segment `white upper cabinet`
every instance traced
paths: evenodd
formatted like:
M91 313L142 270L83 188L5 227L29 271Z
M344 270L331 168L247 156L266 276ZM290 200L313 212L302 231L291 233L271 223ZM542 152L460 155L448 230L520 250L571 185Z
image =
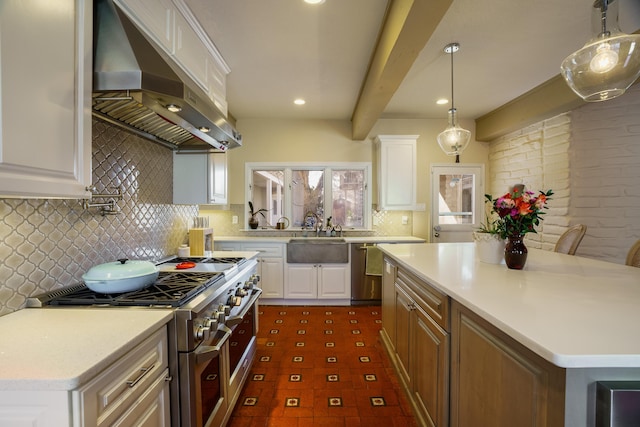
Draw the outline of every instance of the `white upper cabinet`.
M226 153L189 153L179 154L174 152L173 161L173 203L178 204L208 204L223 205L227 203L227 162Z
M416 160L416 148L418 135L380 135L376 137L378 169L378 210L414 210L416 206L416 183L417 179Z
M145 29L148 36L150 37L168 53L174 53L174 24L175 8L171 0L115 0L115 3L128 13L127 14L138 27Z
M207 79L207 49L191 25L185 17L178 13L175 18L175 56L178 62L194 81L208 94L209 90Z
M91 130L92 2L81 0L61 0L53 2L30 0L3 0L0 14L0 197L41 198L87 198L91 195L85 188L91 184Z

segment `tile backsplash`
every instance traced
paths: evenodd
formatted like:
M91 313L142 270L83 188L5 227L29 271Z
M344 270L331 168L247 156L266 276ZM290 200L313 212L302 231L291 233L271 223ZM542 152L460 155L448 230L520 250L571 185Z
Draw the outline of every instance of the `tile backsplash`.
M94 118L92 151L93 171L93 182L99 194L113 194L120 186L123 198L116 201L119 214L102 216L98 207L84 210L80 200L28 199L0 199L0 316L22 308L27 297L77 282L86 271L94 265L122 258L156 260L172 255L181 243L187 243L187 228L191 218L198 215L198 206L172 204L172 152L168 149L148 141L134 134Z

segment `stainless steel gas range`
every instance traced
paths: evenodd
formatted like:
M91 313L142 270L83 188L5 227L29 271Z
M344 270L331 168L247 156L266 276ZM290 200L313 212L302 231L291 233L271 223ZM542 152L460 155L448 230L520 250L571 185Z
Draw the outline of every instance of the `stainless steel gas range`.
M206 257L200 258L171 258L158 264L159 276L153 284L141 290L118 294L99 294L90 290L82 283L52 291L27 300L28 307L90 306L103 308L116 307L129 307L174 310L174 319L169 325L170 372L172 377L171 392L172 425L187 427L215 427L223 425L228 419L243 386L255 357L258 325L258 300L262 292L258 285L260 279L256 273L256 260L243 257Z

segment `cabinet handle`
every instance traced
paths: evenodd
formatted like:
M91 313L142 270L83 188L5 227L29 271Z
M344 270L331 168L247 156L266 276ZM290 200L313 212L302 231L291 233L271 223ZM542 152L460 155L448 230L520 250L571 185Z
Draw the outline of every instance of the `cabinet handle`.
M140 370L140 374L138 377L131 381L127 381L126 384L127 384L129 388L133 388L140 381L145 377L147 373L148 373L154 368L155 364L153 364L150 366L145 368L141 368Z

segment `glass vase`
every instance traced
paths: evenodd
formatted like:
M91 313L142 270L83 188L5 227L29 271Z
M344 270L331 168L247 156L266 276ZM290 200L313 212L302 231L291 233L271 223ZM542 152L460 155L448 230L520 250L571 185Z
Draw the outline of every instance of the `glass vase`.
M505 263L509 269L513 269L520 270L524 268L526 262L528 251L524 243L524 234L509 235L505 248Z

